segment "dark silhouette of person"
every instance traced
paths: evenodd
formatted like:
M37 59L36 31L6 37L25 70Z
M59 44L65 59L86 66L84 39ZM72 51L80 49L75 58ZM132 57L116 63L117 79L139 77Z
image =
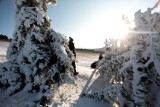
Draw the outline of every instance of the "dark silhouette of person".
M103 57L102 53L100 53L99 55L99 59L100 61Z
M103 60L103 56L101 52L99 55L99 56L98 60L93 62L90 66L92 68L96 68L99 63L102 58Z
M73 38L69 37L69 48L73 53L76 59L76 57L75 46L73 40L74 42ZM72 64L74 71L74 75L77 75L78 73L77 71L76 73L76 68L75 59L72 63Z

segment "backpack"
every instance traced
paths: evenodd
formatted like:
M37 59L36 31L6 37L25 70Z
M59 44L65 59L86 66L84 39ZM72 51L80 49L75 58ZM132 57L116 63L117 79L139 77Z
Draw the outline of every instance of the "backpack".
M98 64L98 61L93 62L90 66L92 68L96 68Z

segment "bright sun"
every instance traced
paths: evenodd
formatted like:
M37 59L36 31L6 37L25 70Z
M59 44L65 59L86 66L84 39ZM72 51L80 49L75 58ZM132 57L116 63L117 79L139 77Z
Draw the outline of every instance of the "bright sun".
M112 23L108 24L108 31L106 32L110 38L119 39L124 39L127 34L128 34L129 30L128 26L123 22L121 21L117 21L116 23Z
M128 28L127 23L119 19L120 20L116 19L112 18L112 19L110 18L108 19L104 17L105 18L102 18L95 20L93 24L89 26L90 27L86 30L85 34L99 37L103 37L108 38L106 37L117 39L122 39L127 35L129 31L129 26Z
M85 46L92 47L103 47L104 45L104 43L105 39L110 38L119 39L117 40L124 39L125 39L125 36L129 33L129 29L126 23L121 20L117 20L117 17L116 19L112 18L105 18L107 17L101 18L103 17L99 18L100 17L96 18L97 19L92 21L94 22L88 25L89 26L84 26L82 30L78 33L79 37L76 41L77 45L77 46L82 47L82 44L85 48Z

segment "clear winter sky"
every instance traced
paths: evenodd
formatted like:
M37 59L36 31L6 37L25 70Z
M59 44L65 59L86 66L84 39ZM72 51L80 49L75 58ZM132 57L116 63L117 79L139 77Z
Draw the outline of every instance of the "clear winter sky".
M133 19L134 13L140 9L144 11L149 7L153 7L153 5L158 1L156 0L58 0L58 2L56 6L49 6L48 9L48 14L52 20L52 24L51 26L54 30L63 34L68 37L70 36L74 38L75 42L75 46L78 48L99 48L104 46L104 42L107 37L107 33L112 27L116 26L116 21L121 19L122 15L124 14L130 18L131 19ZM14 9L13 0L0 0L0 34L4 34L9 36L11 38L14 31L15 22L14 15Z

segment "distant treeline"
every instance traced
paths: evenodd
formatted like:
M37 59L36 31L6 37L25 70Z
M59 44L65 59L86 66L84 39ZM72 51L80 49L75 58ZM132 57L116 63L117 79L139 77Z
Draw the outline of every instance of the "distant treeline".
M0 34L0 40L3 41L10 41L12 39L9 39L7 35Z
M77 53L78 52L82 52L95 53L105 53L100 51L95 51L95 49L86 49L80 48L76 48Z

